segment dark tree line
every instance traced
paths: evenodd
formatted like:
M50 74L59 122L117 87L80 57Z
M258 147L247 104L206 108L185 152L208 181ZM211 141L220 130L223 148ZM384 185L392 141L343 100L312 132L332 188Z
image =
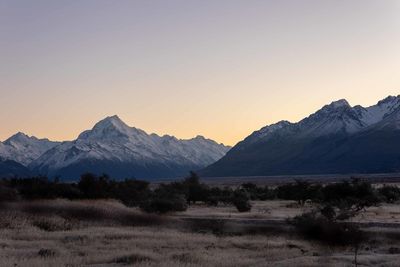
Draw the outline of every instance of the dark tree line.
M53 199L57 198L76 199L102 199L107 198L119 200L127 206L137 206L147 212L163 213L171 211L185 211L189 205L201 202L210 206L227 205L233 205L241 212L251 211L251 201L258 200L262 201L275 199L294 200L303 206L308 200L317 205L320 213L329 218L336 220L342 220L353 216L364 208L383 201L390 203L400 200L400 189L395 186L385 186L375 189L370 183L356 179L329 184L324 186L320 184L297 179L292 183L281 185L276 187L258 186L252 183L245 183L235 188L229 187L212 187L200 182L199 177L192 171L188 177L180 181L161 184L151 190L149 182L132 179L116 181L105 175L83 174L77 183L63 183L56 180L51 180L46 177L36 177L24 179L8 179L0 181L0 201L11 201L21 199Z

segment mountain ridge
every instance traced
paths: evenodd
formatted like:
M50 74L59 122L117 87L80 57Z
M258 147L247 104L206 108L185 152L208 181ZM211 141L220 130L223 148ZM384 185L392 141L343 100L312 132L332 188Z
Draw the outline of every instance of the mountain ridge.
M389 96L376 104L365 108L361 106L350 106L346 100L339 100L324 106L314 113L298 122L294 123L284 121L264 127L256 131L232 148L225 156L215 163L200 171L201 176L210 176L275 175L353 173L360 172L369 173L377 171L382 172L400 171L400 164L397 160L400 154L395 148L400 137L400 96Z
M166 135L148 134L143 130L126 125L118 116L110 116L96 123L92 129L82 132L76 140L64 142L47 151L28 166L35 172L48 175L75 179L84 172L107 173L116 178L125 178L130 177L151 179L152 178L163 178L178 177L185 174L189 171L202 168L214 162L223 156L230 147L219 144L212 140L199 136L189 139L178 139L173 136Z

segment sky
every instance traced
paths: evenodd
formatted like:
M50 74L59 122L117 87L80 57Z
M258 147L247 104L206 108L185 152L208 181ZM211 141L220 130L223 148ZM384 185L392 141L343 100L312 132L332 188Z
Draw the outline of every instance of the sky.
M19 131L42 138L46 137L52 140L71 140L106 116L117 115L128 124L151 133L174 135L179 138L190 138L200 134L228 145L233 145L261 127L284 119L295 122L333 101L345 98L353 105L370 106L389 95L400 95L400 0L281 0L277 1L259 0L121 0L117 1L101 0L64 1L56 0L0 0L0 141Z

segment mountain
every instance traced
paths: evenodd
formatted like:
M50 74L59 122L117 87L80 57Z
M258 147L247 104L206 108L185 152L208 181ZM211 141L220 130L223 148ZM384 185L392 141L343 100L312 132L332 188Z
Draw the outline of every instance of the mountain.
M0 158L11 160L19 163L25 166L27 166L34 160L41 156L45 152L50 149L59 144L58 142L53 142L46 139L39 139L35 137L31 137L19 132L8 139L2 143L0 142Z
M4 178L21 177L28 177L30 174L30 170L21 164L17 162L11 160L1 159L0 157L0 178Z
M351 107L346 100L339 100L323 107L313 114L297 123L282 121L265 127L255 132L232 148L225 156L215 163L200 171L200 175L214 177L218 176L277 175L313 174L364 173L400 172L400 96L389 96L375 105L367 108L360 106Z
M183 176L189 171L203 168L223 157L230 148L200 136L187 140L180 140L172 136L159 136L155 134L148 134L144 131L127 125L116 116L112 116L100 121L90 130L81 133L76 140L62 143L49 150L37 159L30 163L29 167L35 172L52 176L59 176L64 179L75 179L85 172L91 172L99 174L106 173L115 178L165 178Z

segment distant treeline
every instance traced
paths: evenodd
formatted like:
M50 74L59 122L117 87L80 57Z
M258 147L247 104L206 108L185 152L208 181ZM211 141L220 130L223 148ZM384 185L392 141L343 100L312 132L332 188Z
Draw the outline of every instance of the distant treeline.
M83 174L77 183L62 183L57 180L51 180L46 177L36 177L20 179L5 179L0 181L0 201L16 201L22 199L32 200L37 199L50 199L63 198L72 200L79 199L116 199L131 207L137 206L147 212L165 213L171 211L185 211L188 206L197 202L201 202L211 206L226 205L234 205L240 212L251 210L251 200L270 200L277 199L297 201L300 205L304 205L307 200L316 203L343 202L355 199L377 203L382 202L394 202L400 200L400 189L395 186L385 186L375 189L370 183L356 179L323 185L302 180L297 180L291 183L273 187L264 186L260 187L252 183L245 183L235 188L229 187L212 187L200 182L199 177L192 171L188 177L180 181L162 184L151 190L149 182L132 179L117 181L105 175L98 176L90 173Z

